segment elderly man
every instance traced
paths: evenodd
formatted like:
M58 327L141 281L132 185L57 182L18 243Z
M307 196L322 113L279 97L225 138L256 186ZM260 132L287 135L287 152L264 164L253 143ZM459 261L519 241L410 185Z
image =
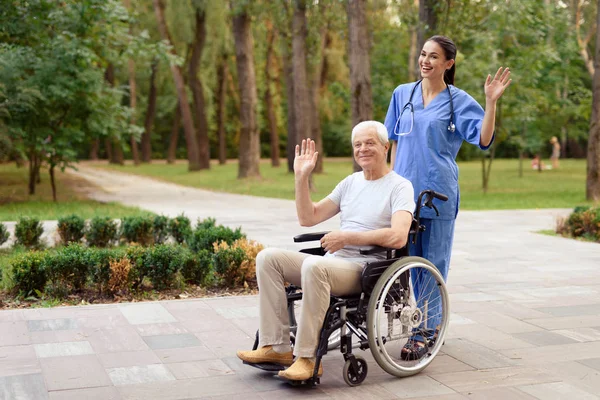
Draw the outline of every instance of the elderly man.
M415 206L412 186L410 182L389 169L386 160L389 147L387 128L377 121L364 121L354 127L351 138L355 160L363 170L343 179L326 198L317 203L311 202L309 190L309 177L316 164L318 154L315 150L315 142L309 139L302 141L301 147L296 146L294 165L297 215L301 226L314 226L340 213L340 230L328 233L321 240L321 245L327 252L325 256L315 256L297 252L271 248L261 251L257 257L257 274L260 309L259 348L252 351L238 351L237 356L242 360L253 363L271 362L291 366L278 374L290 380L304 380L312 378L319 336L329 304L330 294L340 296L361 293L360 278L364 263L374 260L374 256L364 256L359 253L360 246L373 245L400 249L406 244ZM286 296L284 288L285 281L303 287L303 302L293 354L291 348ZM322 376L322 365L317 374Z

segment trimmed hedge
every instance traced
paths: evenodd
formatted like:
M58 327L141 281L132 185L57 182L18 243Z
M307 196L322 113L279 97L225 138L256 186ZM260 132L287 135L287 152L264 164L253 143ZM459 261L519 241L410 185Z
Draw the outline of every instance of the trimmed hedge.
M95 217L90 220L90 222L85 232L85 237L88 245L98 247L110 247L118 238L118 231L116 222L107 217Z
M0 223L0 246L4 244L10 237L10 235L7 228L6 227L3 223Z
M57 229L61 239L62 243L66 244L73 243L79 243L83 237L85 232L85 220L77 215L70 215L70 216L59 218Z
M22 245L29 248L34 247L40 247L41 245L40 239L43 233L42 223L36 218L25 217L21 217L18 221L15 227L15 236L17 245Z

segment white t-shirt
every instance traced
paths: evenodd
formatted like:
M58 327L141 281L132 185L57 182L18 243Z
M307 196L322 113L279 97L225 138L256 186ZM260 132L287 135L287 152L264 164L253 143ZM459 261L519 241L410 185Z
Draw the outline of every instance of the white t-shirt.
M415 206L413 188L411 182L392 171L381 178L376 180L366 180L362 171L352 174L341 181L327 197L340 207L340 231L362 232L391 227L391 218L394 213L401 210L413 213ZM331 255L327 252L326 256L332 256L353 259L363 262L369 259L385 258L385 254L380 254L368 256L361 255L359 251L360 246L347 246Z

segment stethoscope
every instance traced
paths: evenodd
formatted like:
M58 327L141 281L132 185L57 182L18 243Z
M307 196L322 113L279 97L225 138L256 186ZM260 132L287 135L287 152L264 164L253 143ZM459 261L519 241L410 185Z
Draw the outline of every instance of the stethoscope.
M397 136L404 136L410 134L412 131L414 123L414 107L412 101L414 93L417 87L422 81L422 79L416 82L411 91L408 102L403 106L401 113L396 122L394 127L393 134ZM400 120L404 112L407 108L410 110L411 116L411 122L410 131L403 133L397 133L396 131ZM450 118L449 123L447 128L450 132L454 133L456 128L453 119L454 109L453 104L453 100L452 95L450 91L449 85L446 85L446 89L448 93L450 100Z

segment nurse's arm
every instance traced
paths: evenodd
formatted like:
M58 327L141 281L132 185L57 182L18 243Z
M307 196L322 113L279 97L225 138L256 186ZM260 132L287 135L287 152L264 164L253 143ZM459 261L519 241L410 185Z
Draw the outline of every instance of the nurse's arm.
M488 147L492 140L495 127L496 107L496 101L486 100L485 114L483 119L480 137L480 147Z
M392 144L391 149L390 161L391 160L390 164L390 168L393 170L394 169L396 153L397 149L397 141L391 140Z

